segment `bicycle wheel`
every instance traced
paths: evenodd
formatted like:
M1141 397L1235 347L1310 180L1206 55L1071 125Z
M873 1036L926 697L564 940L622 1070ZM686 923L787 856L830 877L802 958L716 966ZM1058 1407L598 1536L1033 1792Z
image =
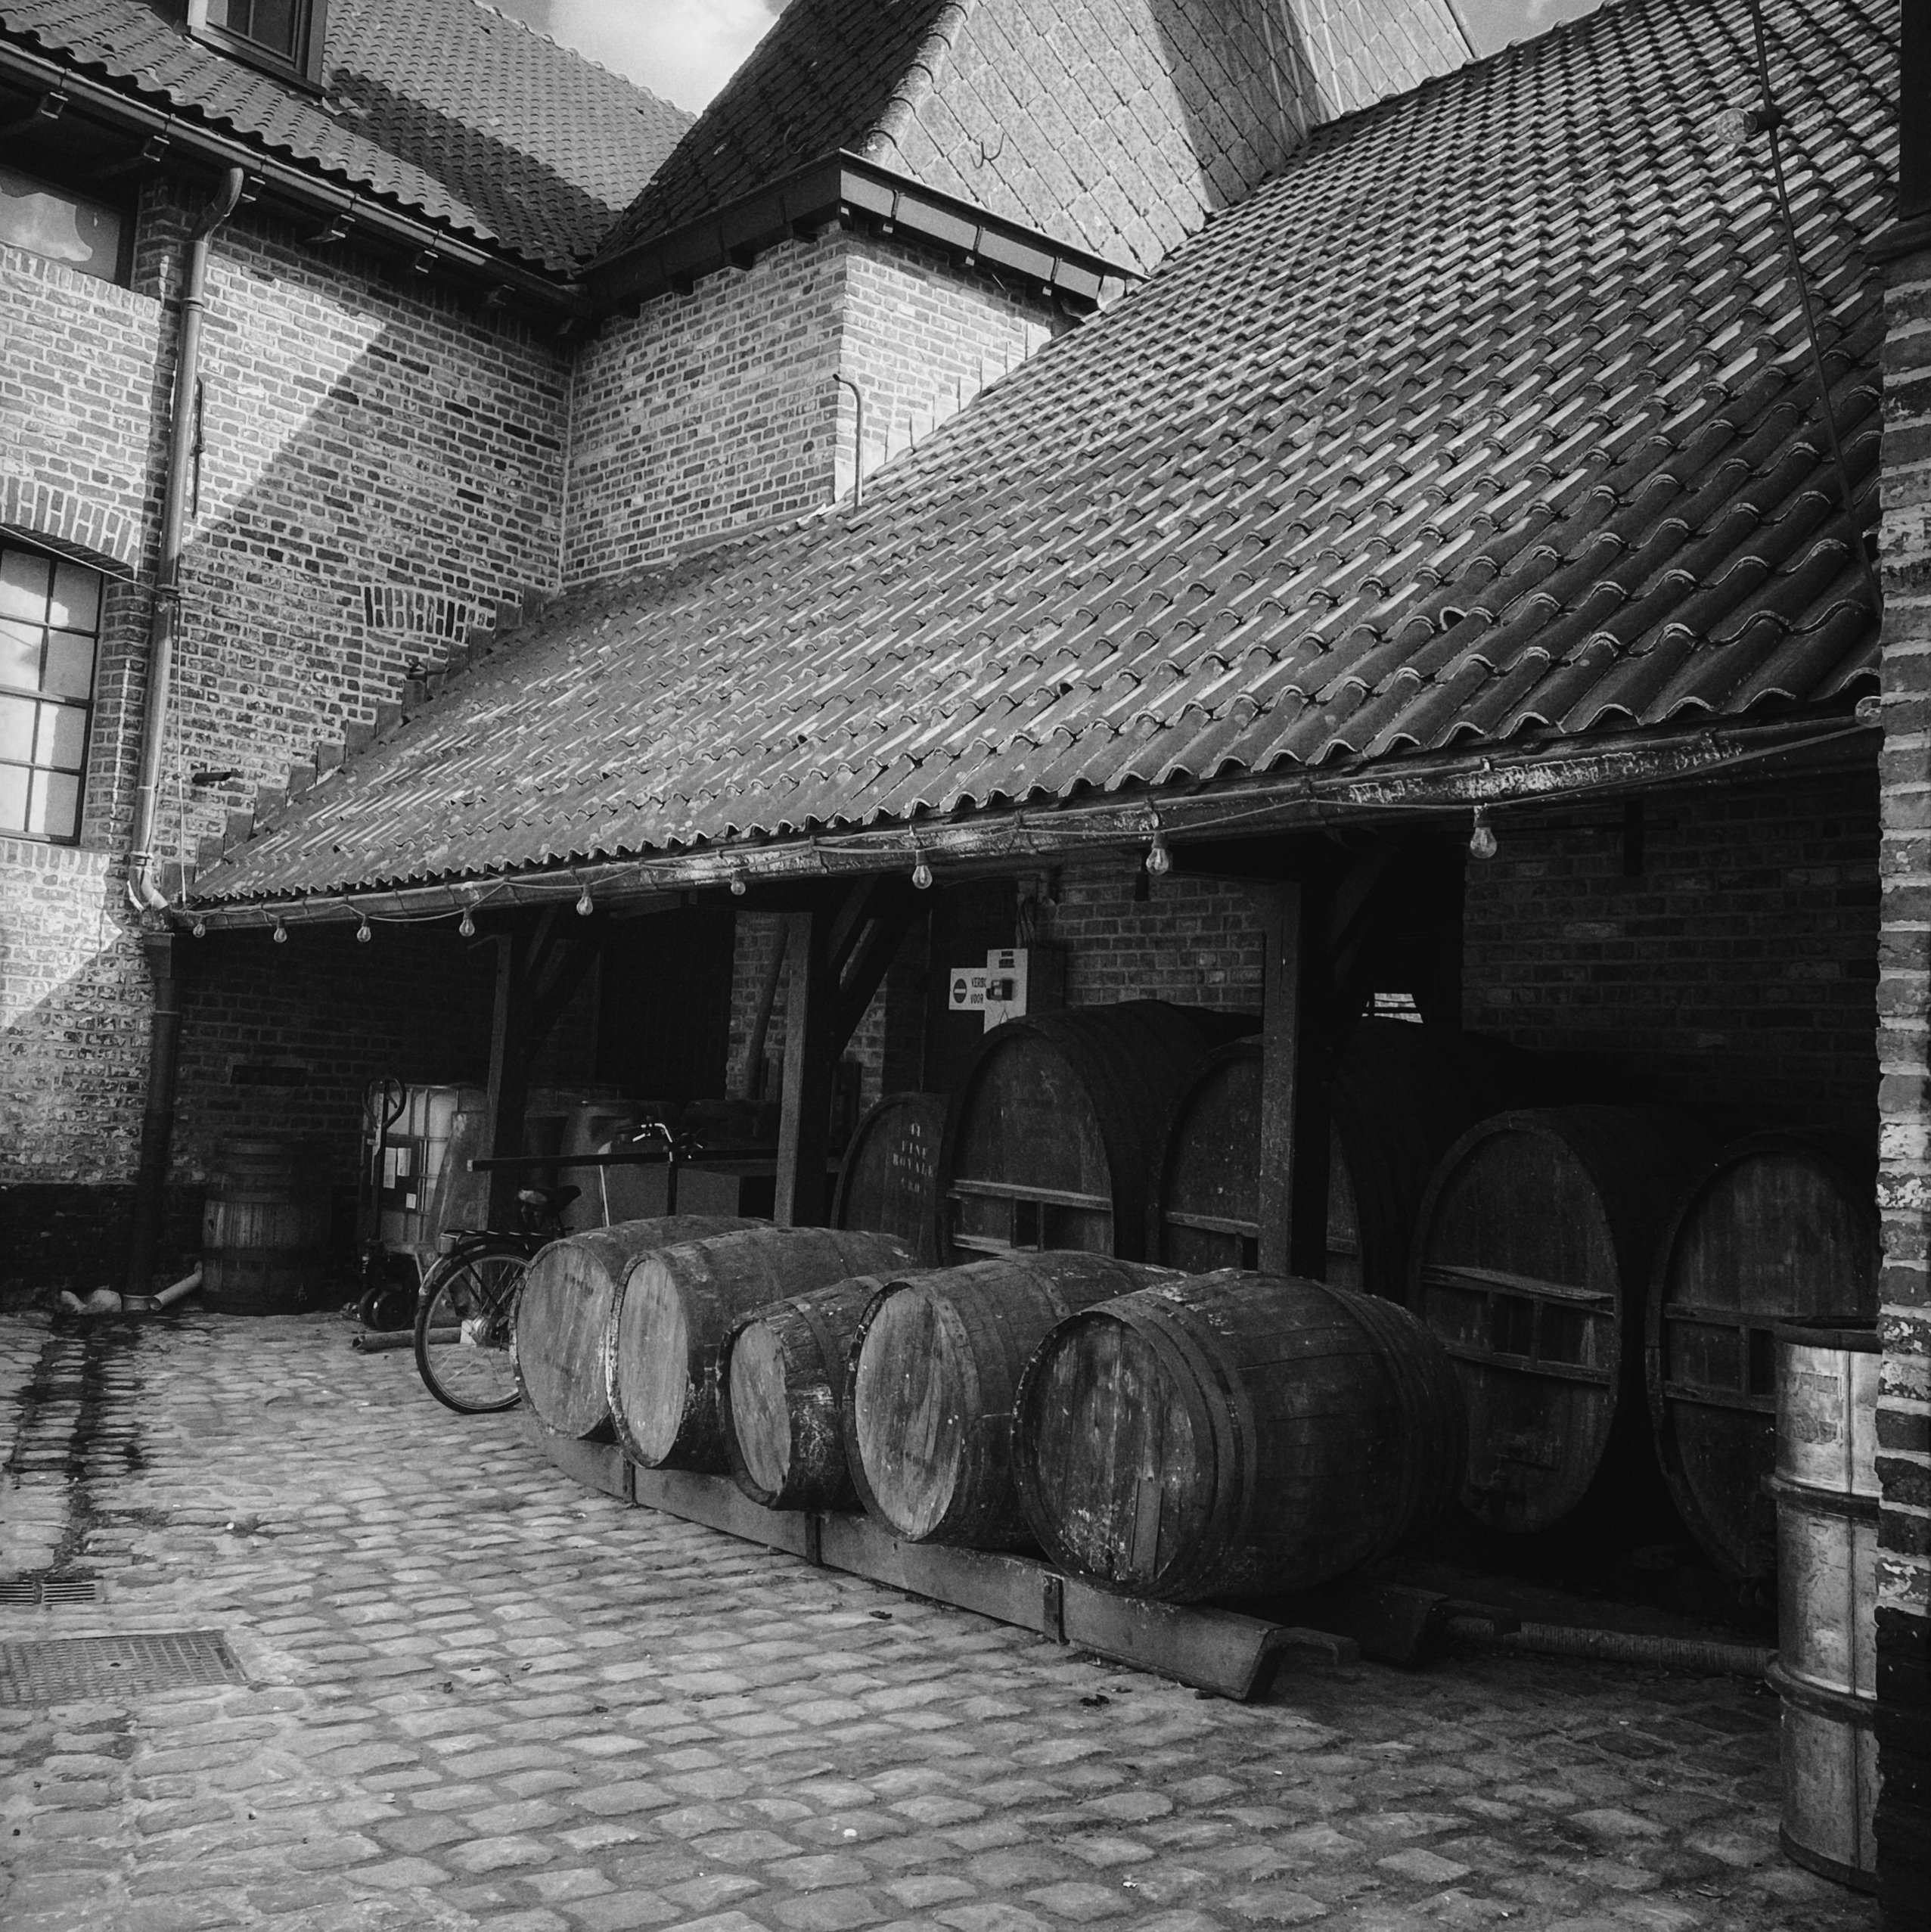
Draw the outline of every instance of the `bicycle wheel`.
M459 1413L477 1414L508 1410L520 1401L511 1352L515 1304L528 1260L520 1250L506 1246L475 1250L446 1257L436 1264L426 1281L416 1315L414 1352L424 1386L443 1404Z

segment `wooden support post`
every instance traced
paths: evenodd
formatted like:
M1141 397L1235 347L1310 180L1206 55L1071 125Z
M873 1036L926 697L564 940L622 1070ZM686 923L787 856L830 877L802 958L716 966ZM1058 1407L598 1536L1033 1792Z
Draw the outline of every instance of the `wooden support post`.
M1259 1263L1263 1271L1319 1275L1324 1273L1329 1130L1324 1012L1326 969L1321 908L1312 887L1287 881L1267 889L1264 917L1264 985Z
M787 992L783 1085L774 1217L780 1226L824 1225L828 1208L826 1169L831 1095L840 1042L836 1036L838 988L830 953L832 912L825 909L790 914L786 945Z
M492 936L497 950L497 971L486 1098L486 1151L492 1158L517 1155L523 1152L523 1132L532 1042L529 1023L529 935L514 930ZM497 1170L489 1174L488 1224L496 1228L516 1225L516 1194L523 1180L517 1170Z

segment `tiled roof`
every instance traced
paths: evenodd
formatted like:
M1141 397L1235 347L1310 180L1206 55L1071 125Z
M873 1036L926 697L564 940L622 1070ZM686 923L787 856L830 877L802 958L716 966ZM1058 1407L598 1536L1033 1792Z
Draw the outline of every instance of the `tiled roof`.
M1718 109L1750 95L1746 0L1631 0L1323 131L1281 179L1214 224L1141 290L1045 350L868 485L865 504L572 602L470 672L200 878L194 896L214 899L448 877L1113 788L1156 787L1359 757L1399 771L1402 756L1843 700L1873 682L1877 645L1857 548L1876 517L1879 301L1860 244L1886 219L1894 152L1895 8L1848 0L1771 0L1771 30L1793 160L1793 192L1857 496L1846 512L1825 447L1763 154L1719 144Z
M756 191L819 157L843 151L891 167L911 179L1140 273L1281 165L1308 127L1465 62L1470 50L1446 0L794 0L650 182L600 253L604 261Z
M195 41L141 0L0 0L0 32L172 109L248 138L266 149L556 269L587 256L678 139L691 117L668 103L471 0L338 0L330 8L322 98Z

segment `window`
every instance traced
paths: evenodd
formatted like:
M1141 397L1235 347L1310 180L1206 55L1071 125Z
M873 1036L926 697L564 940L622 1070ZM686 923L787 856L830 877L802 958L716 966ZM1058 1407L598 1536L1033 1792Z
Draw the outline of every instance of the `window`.
M297 0L209 0L209 24L295 64L299 58L298 31L302 10Z
M6 166L0 166L0 242L70 266L81 272L110 281L121 278L125 222L121 213Z
M320 85L327 0L190 0L189 24L237 55L296 79Z
M67 842L77 840L100 624L101 577L86 568L0 540L0 833Z

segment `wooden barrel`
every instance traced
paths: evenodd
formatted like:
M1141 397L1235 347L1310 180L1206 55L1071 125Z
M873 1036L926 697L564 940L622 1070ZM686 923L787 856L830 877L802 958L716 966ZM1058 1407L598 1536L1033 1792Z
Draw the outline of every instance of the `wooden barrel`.
M908 1540L990 1548L1024 1548L1030 1541L1013 1483L1011 1451L1012 1410L1020 1374L1033 1351L1058 1322L1082 1309L1172 1276L1163 1270L1095 1255L1071 1252L1003 1256L889 1281L868 1306L854 1349L844 1418L846 1461L865 1508L896 1535Z
M1737 1578L1766 1582L1777 1573L1777 1519L1767 1485L1775 1462L1776 1325L1804 1317L1866 1321L1876 1315L1880 1240L1874 1165L1860 1151L1819 1135L1774 1132L1728 1145L1684 1197L1663 1238L1648 1300L1645 1368L1657 1459L1685 1525L1717 1566Z
M725 1342L739 1318L775 1301L862 1275L889 1275L913 1259L905 1244L889 1235L821 1228L762 1227L660 1249L634 1263L606 1329L602 1359L610 1409L619 1440L632 1459L646 1466L723 1474L729 1469L719 1391Z
M936 1175L948 1098L944 1094L907 1092L885 1096L859 1120L844 1155L831 1218L835 1227L891 1233L905 1241L917 1259L928 1262L936 1259L937 1228Z
M1779 1654L1768 1675L1782 1699L1783 1848L1808 1868L1866 1890L1876 1890L1877 1850L1874 1826L1880 1784L1876 1715L1877 1571L1880 1488L1877 1468L1877 1410L1883 1354L1874 1322L1853 1327L1801 1321L1777 1328L1775 1492L1779 1511Z
M1146 1252L1147 1210L1156 1179L1163 1129L1178 1095L1215 1045L1254 1028L1248 1018L1141 1001L1023 1017L989 1033L950 1101L939 1166L942 1256L955 1261L1018 1250L1076 1250L1138 1260Z
M725 1453L733 1477L747 1495L767 1508L851 1511L860 1506L846 1458L843 1423L851 1353L865 1309L884 1284L879 1276L865 1275L775 1303L738 1320L727 1337L719 1383Z
M1635 1528L1646 1511L1666 1509L1650 1449L1642 1380L1643 1303L1660 1238L1685 1176L1697 1172L1714 1150L1714 1135L1682 1116L1659 1109L1580 1107L1505 1113L1468 1130L1445 1155L1427 1190L1414 1236L1409 1303L1454 1359L1468 1406L1470 1448L1462 1501L1485 1524L1513 1534L1545 1530L1583 1512Z
M604 1442L615 1440L604 1368L604 1339L630 1268L638 1258L660 1247L756 1225L725 1217L672 1216L635 1221L569 1236L545 1247L531 1263L518 1299L514 1337L514 1365L525 1402L545 1427L563 1437Z
M202 1306L216 1312L253 1316L293 1312L317 1306L324 1297L331 1218L328 1178L317 1148L296 1138L265 1135L233 1138L221 1142L203 1214Z
M1513 1098L1509 1061L1484 1051L1489 1043L1401 1021L1367 1020L1354 1029L1331 1084L1326 1281L1405 1300L1410 1244L1416 1215L1434 1166L1460 1132ZM1194 1272L1257 1265L1260 1172L1261 1063L1259 1042L1241 1040L1216 1050L1181 1096L1166 1129L1153 1251L1160 1260Z
M1462 1396L1448 1356L1422 1324L1389 1301L1297 1278L1228 1269L1149 1287L1070 1316L1046 1338L1022 1378L1012 1432L1017 1491L1028 1521L1050 1560L1111 1590L1171 1601L1313 1589L1384 1555L1453 1503L1467 1450Z

